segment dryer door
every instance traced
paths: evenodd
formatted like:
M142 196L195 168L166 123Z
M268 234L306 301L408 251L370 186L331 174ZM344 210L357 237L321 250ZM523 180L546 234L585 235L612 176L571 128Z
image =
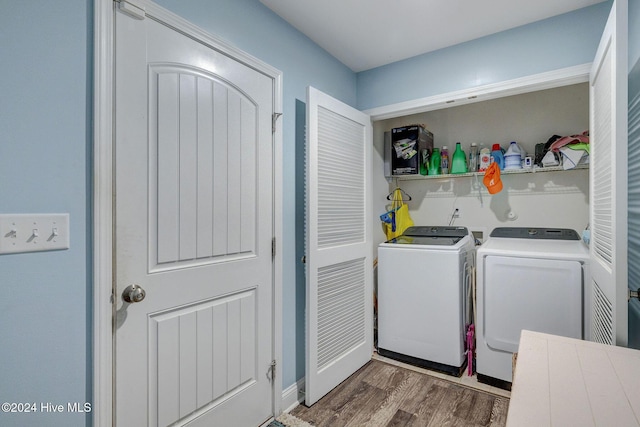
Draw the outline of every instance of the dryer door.
M484 333L487 344L493 349L511 352L517 352L521 330L523 329L582 339L582 297L583 279L582 264L577 261L565 261L497 256L487 256L485 260L484 311Z

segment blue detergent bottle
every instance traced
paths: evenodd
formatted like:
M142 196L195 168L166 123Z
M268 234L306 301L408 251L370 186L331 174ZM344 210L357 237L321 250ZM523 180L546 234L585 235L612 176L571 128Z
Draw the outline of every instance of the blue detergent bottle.
M492 148L491 155L495 162L497 162L500 169L500 170L504 170L505 163L504 159L504 155L499 144L493 144Z

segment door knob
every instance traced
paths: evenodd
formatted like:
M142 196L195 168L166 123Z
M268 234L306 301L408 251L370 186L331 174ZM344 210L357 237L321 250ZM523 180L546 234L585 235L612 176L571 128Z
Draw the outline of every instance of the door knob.
M146 294L145 290L141 287L137 285L130 285L124 289L122 296L123 300L128 303L136 303L140 302L145 298Z

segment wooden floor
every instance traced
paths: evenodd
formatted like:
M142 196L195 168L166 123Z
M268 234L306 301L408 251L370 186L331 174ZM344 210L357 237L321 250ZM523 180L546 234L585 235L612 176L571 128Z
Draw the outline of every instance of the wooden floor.
M462 386L422 373L389 364L379 360L372 360L353 375L310 408L299 404L291 414L317 427L326 426L338 427L347 426L415 426L428 427L463 426L467 427L488 426L505 426L509 399Z

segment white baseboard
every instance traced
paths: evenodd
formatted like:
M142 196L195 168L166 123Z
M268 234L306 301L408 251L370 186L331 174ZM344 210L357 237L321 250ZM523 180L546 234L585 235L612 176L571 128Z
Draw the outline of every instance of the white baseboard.
M282 397L282 403L281 407L284 408L283 412L287 413L289 412L304 401L304 397L305 381L304 376L295 383L283 390Z

